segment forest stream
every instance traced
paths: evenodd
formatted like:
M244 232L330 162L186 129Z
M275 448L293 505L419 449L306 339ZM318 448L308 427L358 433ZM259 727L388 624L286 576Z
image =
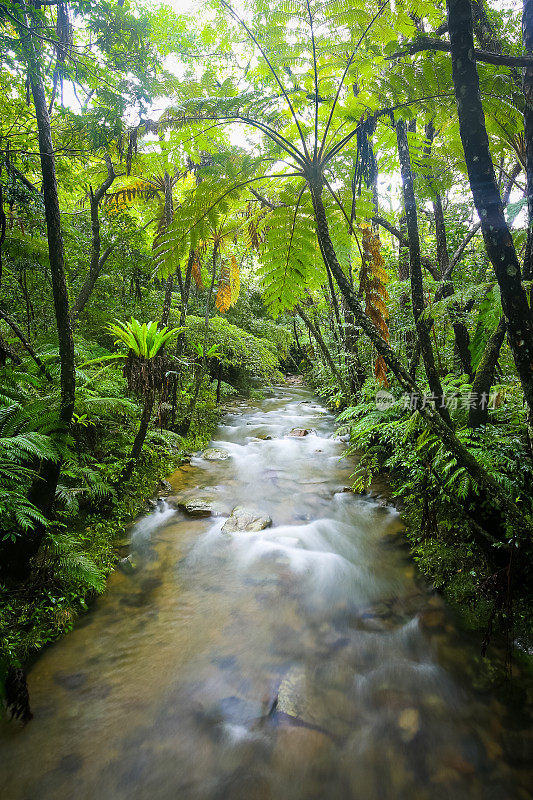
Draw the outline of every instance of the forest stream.
M2 800L183 800L440 800L521 800L530 797L526 769L521 714L472 684L480 646L459 633L441 598L424 585L405 549L398 512L378 499L345 491L355 467L353 459L342 459L343 445L335 436L334 419L303 386L276 387L262 402L235 400L225 414L208 458L197 456L170 477L174 495L189 490L212 508L216 515L194 519L165 502L131 528L132 573L114 572L107 591L68 636L42 654L28 674L34 720L26 726L3 722L0 728ZM264 530L223 532L222 527L237 504L273 521ZM310 433L291 437L294 428Z

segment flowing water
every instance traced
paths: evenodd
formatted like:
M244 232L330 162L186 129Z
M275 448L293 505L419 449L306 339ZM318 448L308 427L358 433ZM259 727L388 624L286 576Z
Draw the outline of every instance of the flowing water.
M165 503L134 526L130 543L138 566L132 574L114 573L107 592L69 635L41 656L28 676L34 719L25 729L14 723L0 726L1 769L0 796L8 800L360 800L511 800L528 798L527 747L521 715L487 693L473 688L470 673L478 651L457 633L445 607L421 582L401 543L401 524L396 512L372 499L344 491L355 463L341 457L343 445L333 437L334 419L301 387L280 388L260 403L237 401L224 418L214 443L230 456L217 462L197 457L170 477L175 491L199 488L213 500L220 516L193 520ZM259 532L223 533L220 528L237 503L272 517L272 526ZM295 427L313 430L299 439L287 435Z

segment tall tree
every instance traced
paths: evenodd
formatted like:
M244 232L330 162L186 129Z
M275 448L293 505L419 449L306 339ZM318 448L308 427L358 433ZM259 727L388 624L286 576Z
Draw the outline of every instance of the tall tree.
M18 8L15 19L22 50L25 57L36 116L42 177L42 188L44 201L50 269L51 273L61 369L61 401L59 417L60 434L62 438L68 430L73 414L75 398L75 385L74 346L64 265L64 252L53 140L35 28L36 23L29 14L26 4L22 3ZM44 534L44 526L38 523L33 531L17 538L9 547L6 557L10 574L23 578L27 575L31 558L37 553ZM54 500L61 464L58 460L43 462L39 480L34 484L30 492L29 499L45 516L49 516Z
M506 323L508 338L522 386L528 410L529 439L533 442L533 320L524 288L521 281L521 271L513 240L506 221L491 156L479 86L479 80L474 52L472 8L471 0L447 0L448 24L451 48L453 80L458 112L460 131L471 190L479 217L487 254L491 262L500 288L502 308Z

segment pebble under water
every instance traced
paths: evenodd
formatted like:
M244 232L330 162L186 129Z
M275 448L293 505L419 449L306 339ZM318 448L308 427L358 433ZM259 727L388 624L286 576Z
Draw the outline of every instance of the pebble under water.
M400 800L526 800L530 798L532 741L523 707L512 706L475 682L480 646L460 634L442 600L425 586L405 550L398 513L378 500L344 491L356 466L352 459L341 459L343 445L334 436L334 418L302 386L277 387L262 402L235 401L220 424L211 458L195 457L170 477L174 494L186 490L209 505L217 516L193 518L167 504L140 520L130 532L135 571L113 573L107 591L70 634L42 654L27 676L35 719L24 728L16 723L0 723L0 796L5 800ZM236 504L272 518L272 526L257 532L222 532L223 525ZM306 437L287 436L295 428L312 430Z

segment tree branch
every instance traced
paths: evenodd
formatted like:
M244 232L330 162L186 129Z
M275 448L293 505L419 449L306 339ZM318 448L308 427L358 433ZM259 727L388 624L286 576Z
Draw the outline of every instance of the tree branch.
M15 321L4 311L0 307L0 319L4 320L13 331L33 360L34 360L42 374L46 377L49 382L53 382L53 378L31 345L26 338L23 332Z
M512 68L533 67L533 57L528 55L518 56L514 56L496 53L478 49L474 49L474 56L476 61L498 66L506 66ZM426 37L419 37L402 49L392 54L389 58L394 59L407 55L412 55L424 51L430 51L451 52L451 44L445 41Z

